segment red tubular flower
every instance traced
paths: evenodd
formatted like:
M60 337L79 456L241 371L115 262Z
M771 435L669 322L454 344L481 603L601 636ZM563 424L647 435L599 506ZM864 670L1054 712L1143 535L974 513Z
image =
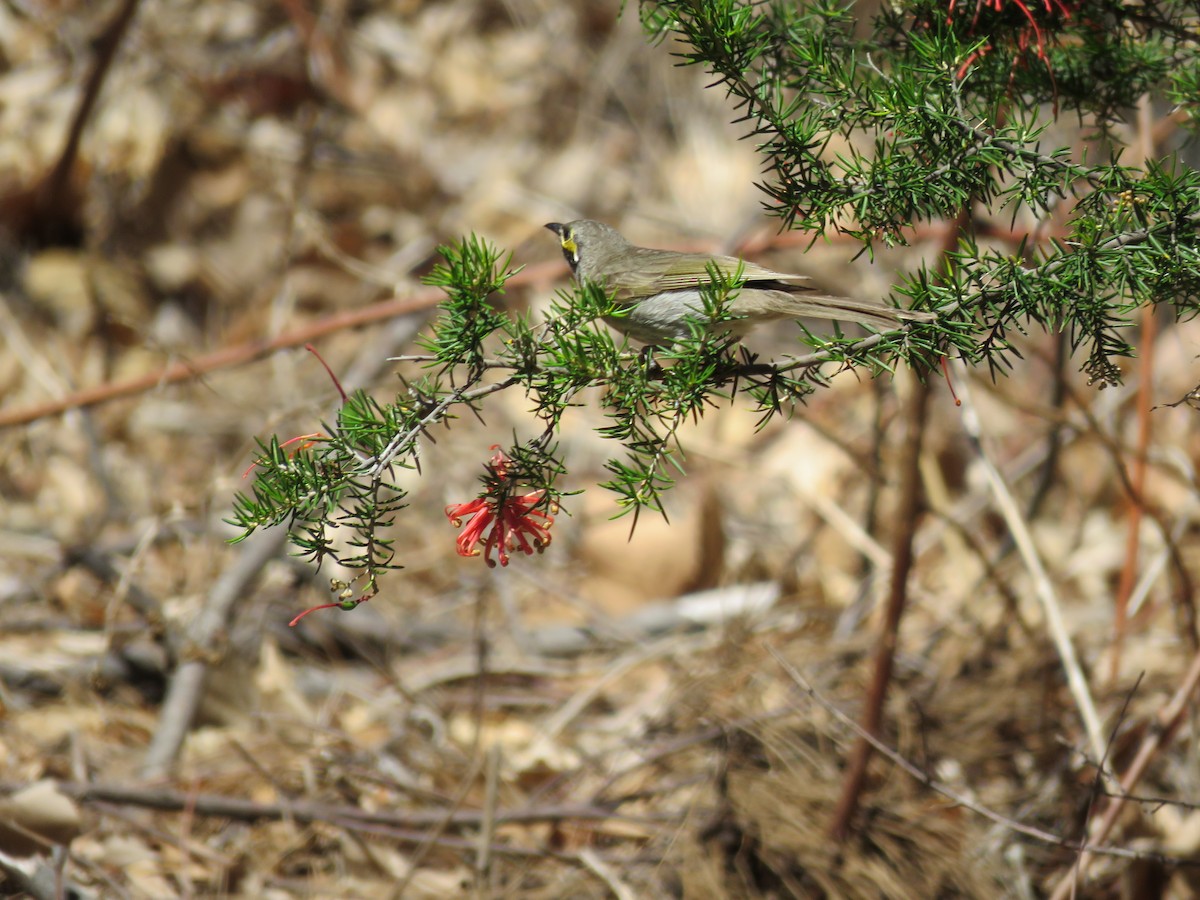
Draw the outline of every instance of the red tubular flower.
M510 459L496 446L492 446L494 453L488 465L492 475L483 496L465 503L448 505L444 511L454 528L464 527L456 542L458 555L468 557L482 555L489 566L494 567L497 561L492 558L493 550L501 566L508 566L510 551L519 551L529 555L543 552L550 542L553 516L535 507L543 500L544 492L540 490L521 495L510 493L513 487L508 474ZM478 549L482 541L484 550Z
M969 32L973 34L978 26L982 11L986 9L996 14L1003 14L1010 8L1015 9L1026 23L1016 34L1016 49L1024 54L1033 44L1038 59L1047 65L1052 83L1054 75L1046 49L1045 37L1041 25L1053 24L1056 19L1063 21L1070 20L1074 12L1079 12L1084 6L1077 0L1041 0L1040 5L1032 0L977 0ZM990 42L974 53L960 66L957 75L961 79L973 63L994 50ZM949 0L947 23L951 23L959 0ZM1020 60L1015 57L1012 64L1015 69Z

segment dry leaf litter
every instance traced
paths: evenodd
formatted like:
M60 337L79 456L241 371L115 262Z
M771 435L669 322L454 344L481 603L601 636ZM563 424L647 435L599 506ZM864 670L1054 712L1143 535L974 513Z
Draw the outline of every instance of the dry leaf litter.
M441 508L471 496L488 446L532 425L525 399L509 394L438 436L396 529L404 569L352 615L330 610L287 628L296 612L328 599L327 578L277 553L224 622L193 726L169 777L146 780L142 768L173 672L215 584L243 552L223 522L258 435L314 431L336 399L326 374L302 348L168 383L154 378L169 366L414 291L438 244L475 231L532 264L561 260L541 223L588 215L657 246L770 247L768 263L803 267L834 291L885 294L894 268L937 253L936 240L852 265L853 246L778 243L753 186L761 167L720 93L644 39L630 5L470 0L314 5L143 0L123 37L86 130L57 225L71 240L36 241L30 211L65 142L93 53L119 6L73 2L0 6L0 184L6 194L0 395L8 411L143 377L143 390L0 431L0 844L7 889L47 892L47 870L92 897L1032 897L1046 894L1077 858L1071 850L1030 840L951 801L876 755L853 838L839 845L827 835L854 732L799 688L772 653L788 661L830 702L853 717L861 709L888 566L905 375L872 383L843 373L791 419L754 431L754 413L738 403L718 409L683 434L689 472L670 497L670 524L644 516L634 534L597 483L610 448L593 432L604 416L596 401L567 420L563 443L577 488L547 554L494 571L457 556ZM947 391L936 386L921 472L930 507L916 527L917 558L883 740L929 776L999 814L1074 841L1095 794L1096 768L1028 569L1015 552ZM1031 335L1018 369L999 383L970 377L989 452L1026 505L1054 452L1052 474L1030 526L1111 741L1105 771L1122 773L1192 659L1179 594L1196 577L1196 411L1155 409L1147 496L1175 544L1149 519L1139 534L1144 592L1112 678L1112 599L1124 556L1129 501L1118 476L1136 436L1136 366L1122 388L1099 393L1071 373L1066 404L1050 403L1052 336ZM1200 816L1187 806L1130 805L1109 843L1190 858L1198 852ZM1195 871L1100 857L1091 867L1104 896L1195 896ZM1173 401L1195 386L1196 321L1160 331L1154 402ZM1154 762L1139 792L1182 801L1199 797L1191 721ZM341 374L366 352L386 355L380 323L323 336L320 353ZM543 309L555 287L552 275L504 297L514 309ZM795 348L790 332L757 337L766 350ZM398 385L388 366L372 387L385 400ZM489 650L479 679L478 610Z

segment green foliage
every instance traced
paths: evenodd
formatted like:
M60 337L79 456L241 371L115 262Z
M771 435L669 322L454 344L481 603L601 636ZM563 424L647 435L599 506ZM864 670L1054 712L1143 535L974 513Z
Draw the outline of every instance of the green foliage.
M446 263L437 265L425 280L430 285L441 287L446 291L445 316L433 336L421 343L446 370L463 365L474 379L484 368L484 340L505 323L505 316L493 306L493 294L502 291L505 283L517 270L510 270L511 254L501 264L499 251L472 235L456 247L438 247Z
M840 368L858 367L877 374L905 364L925 373L947 354L1003 374L1019 356L1013 337L1037 328L1066 333L1086 372L1102 386L1119 378L1117 359L1131 354L1130 315L1144 306L1169 302L1179 315L1195 315L1200 291L1200 175L1174 159L1132 164L1115 137L1120 116L1148 93L1193 109L1200 94L1197 10L1185 3L978 0L885 4L876 21L860 22L854 9L826 0L662 0L641 5L643 23L681 62L710 72L764 156L767 209L786 228L850 235L870 254L878 243L902 245L920 222L954 223L957 246L933 268L921 267L897 279L895 298L901 305L937 311L937 321L855 339L804 332L805 355L767 363L753 358L718 327L696 329L676 345L638 354L601 323L623 311L595 285L558 295L545 322L508 315L495 302L513 273L510 259L474 236L441 250L445 260L428 279L448 293L440 321L423 346L431 373L388 406L353 397L322 441L289 456L274 439L261 447L258 482L235 508L234 521L246 531L268 524L291 524L303 551L318 561L331 555L374 578L397 561L380 531L404 505L404 495L387 477L394 467L416 468L430 428L468 410L482 415L488 394L521 389L531 402L530 438L516 440L481 496L500 498L518 485L551 511L563 495L556 484L567 469L553 438L585 389L597 389L608 418L600 433L615 445L607 484L622 511L663 510L662 497L682 468L681 425L738 393L753 399L765 420L790 412ZM1061 219L1050 239L1031 239L1004 253L981 232L1051 215ZM709 317L724 322L739 281L712 271L704 306ZM1086 123L1092 137L1086 154L1051 140L1056 117ZM332 541L340 528L350 535L345 547Z
M248 496L240 493L235 500L231 523L243 529L239 541L260 527L286 524L301 555L319 564L329 556L362 573L372 594L380 571L395 567L393 542L386 536L397 512L405 507L405 492L384 478L372 475L362 462L383 452L410 413L402 404L384 407L363 393L355 393L339 409L337 424L327 435L307 436L300 448L290 453L273 436L268 443L259 443L260 455L256 464L258 475ZM409 468L415 463L402 459L398 464Z
M1195 4L1167 2L1133 7L1121 2L1023 4L1001 0L951 5L925 2L886 5L868 40L850 8L818 3L684 0L643 4L643 19L654 33L679 37L683 62L711 70L743 115L767 160L769 209L788 226L821 233L831 228L858 238L869 253L875 241L904 243L906 230L919 221L962 221L961 246L949 275L914 274L898 292L914 306L936 310L946 348L999 372L1012 363L1009 333L1035 325L1067 331L1091 375L1106 382L1119 376L1113 359L1132 350L1117 334L1134 308L1165 301L1187 314L1195 308L1198 186L1194 170L1152 162L1143 168L1073 160L1070 147L1045 149L1048 116L1068 108L1103 132L1144 93L1157 91L1192 105L1196 99ZM1040 216L1063 205L1069 199L1068 238L1024 248L1015 260L976 246L974 222L1015 220L1025 210Z

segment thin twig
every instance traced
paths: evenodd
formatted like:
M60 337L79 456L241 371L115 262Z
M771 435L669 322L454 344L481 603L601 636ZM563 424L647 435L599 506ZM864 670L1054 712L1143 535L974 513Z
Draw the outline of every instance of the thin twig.
M114 16L95 41L95 55L60 154L39 193L38 201L39 223L47 238L56 239L55 230L60 227L64 204L68 195L71 176L78 156L84 130L94 108L123 38L137 10L139 0L124 0Z
M593 802L609 802L601 799L618 781L640 769L660 763L669 757L699 746L714 742L733 731L746 729L751 726L773 721L794 715L795 711L789 707L780 707L763 713L741 717L710 726L668 742L644 753L636 759L610 772L602 783L593 793Z
M153 780L165 777L174 763L198 707L209 667L220 654L222 641L232 615L263 567L280 553L287 540L287 529L280 527L252 537L242 544L240 555L215 583L200 614L192 625L185 647L177 649L177 658L184 660L172 675L159 715L159 723L143 763L142 776ZM406 320L397 320L374 341L379 352L366 351L344 379L347 386L352 390L374 379L386 364L387 351L383 345L411 339L416 326Z
M906 431L898 472L900 493L894 518L895 529L891 555L892 561L890 586L873 660L873 672L864 703L862 730L874 736L881 729L884 706L893 670L900 624L908 596L908 581L914 558L913 541L921 506L920 461L930 388L927 381L914 377L913 390L907 402ZM873 744L865 740L858 740L847 762L842 791L829 830L834 840L841 842L848 836L851 822L858 805Z
M441 401L414 426L406 432L394 436L387 445L376 457L364 460L364 465L373 479L381 479L391 462L404 451L432 426L440 422L451 407L460 404L470 404L484 397L507 389L517 383L518 377L514 375L490 384L471 387L465 386L452 392Z
M370 811L357 806L337 805L290 799L274 802L257 802L240 797L189 793L173 789L97 783L55 782L55 790L77 802L90 805L113 804L169 812L191 811L195 816L222 818L248 822L263 821L291 821L300 824L337 821L429 830L444 823L446 827L479 827L486 816L483 810L462 808L462 800L454 797L446 808ZM537 805L520 809L497 809L492 814L496 826L571 821L600 822L614 820L647 825L675 821L679 813L631 815L618 812L611 803ZM697 740L688 741L687 747L715 738L707 729ZM476 766L464 781L470 788L482 766ZM778 715L792 715L794 709L779 710ZM751 721L762 722L765 717L757 716Z
M487 654L486 623L487 595L476 597L473 629L476 655L476 682L474 712L475 725L472 746L468 756L470 765L462 780L458 791L452 803L429 832L428 839L419 844L409 860L410 868L392 894L393 900L399 900L417 873L419 864L452 823L454 815L459 811L484 764L485 758L481 751L484 713ZM495 823L495 811L490 814Z
M981 420L972 402L965 365L958 361L957 367L963 376L959 392L964 430L982 465L998 509L1008 527L1023 561L1033 580L1037 596L1042 604L1052 639L1060 656L1070 690L1081 716L1094 760L1103 758L1105 747L1099 716L1070 638L1056 593L1035 546L1032 535L1004 478L984 447Z
M438 811L438 817L431 825L409 859L409 868L405 876L396 886L391 895L392 900L400 900L418 872L420 864L432 848L438 844L461 810L462 805L471 789L481 767L482 757L473 753L469 767L464 774L457 792L450 805L445 811Z
M277 556L287 540L287 529L277 528L249 538L233 564L223 572L211 589L198 616L189 629L185 645L177 649L176 657L183 660L173 674L160 710L157 727L141 767L141 777L150 780L163 779L169 774L198 708L210 664L223 653L222 644L230 614L239 601L244 599L266 563Z
M477 897L484 898L489 896L489 886L492 858L491 849L495 841L499 778L501 763L501 748L499 744L493 744L488 750L486 756L484 805L482 819L478 837L475 872Z
M712 636L704 634L697 638L685 638L675 633L663 639L640 642L629 650L606 665L600 677L590 681L545 719L539 729L540 736L548 740L556 739L563 733L569 724L586 710L597 698L636 668L668 654L677 654L699 651L712 644Z
M1128 504L1125 555L1114 600L1113 640L1110 657L1109 682L1114 683L1118 676L1128 621L1129 601L1137 579L1143 507L1141 500L1145 493L1148 448L1151 440L1151 417L1155 362L1156 306L1149 305L1143 309L1139 359L1139 383L1136 397L1137 441L1129 475L1133 495ZM1152 139L1151 107L1148 95L1142 94L1138 104L1138 141L1143 159L1151 163L1155 155Z
M369 823L346 823L336 821L332 824L359 832L387 837L399 843L421 845L430 840L438 847L467 851L473 850L476 845L475 839L452 835L438 834L431 837L427 831L416 831ZM544 864L547 859L584 865L578 853L563 851L546 846L522 846L509 843L492 845L491 852L496 855L534 861L538 864ZM606 861L612 859L628 864L662 865L662 856L657 850L640 853L605 856ZM393 892L390 897L398 899L401 895Z
M1093 830L1095 840L1102 841L1108 836L1135 787L1140 781L1157 753L1171 742L1188 713L1192 695L1200 684L1200 654L1196 654L1178 690L1156 717L1155 727L1149 728L1134 760L1119 781L1121 797L1114 798ZM1052 900L1064 900L1074 894L1084 877L1092 855L1102 855L1098 848L1090 844L1081 849L1080 856L1067 875L1061 880L1052 896ZM1191 864L1191 860L1172 860L1176 864Z
M619 877L612 867L603 861L595 851L589 848L580 851L579 857L584 866L595 874L609 889L617 900L636 900L636 894Z
M882 741L867 732L848 715L818 692L774 647L768 646L768 650L787 674L810 698L877 751L919 783L944 796L953 802L1013 832L1046 844L1073 851L1081 850L1079 843L1031 826L996 812L934 778ZM1197 866L1200 860L1169 857L1165 855L1116 847L1087 844L1081 849L1090 854L1128 859L1156 861L1166 865Z
M1187 635L1193 649L1200 649L1200 618L1198 618L1194 594L1193 580L1178 541L1173 535L1174 530L1167 522L1163 513L1158 509L1142 494L1137 493L1124 464L1123 445L1103 428L1097 416L1086 402L1068 384L1067 389L1071 394L1074 403L1086 420L1090 432L1100 443L1101 447L1107 451L1112 459L1114 472L1130 499L1141 507L1143 515L1155 523L1170 557L1178 585L1175 592L1176 601L1187 621ZM1192 487L1194 482L1172 468L1159 467L1158 472L1179 479L1186 487Z
M120 382L111 382L78 391L67 396L29 407L0 411L0 430L18 425L22 425L72 409L91 406L156 389L162 386L197 379L205 374L254 362L280 350L302 346L323 336L351 328L427 310L437 305L445 294L439 289L419 289L403 299L396 297L360 309L339 313L268 339L258 339L223 348L191 359L174 362L157 371ZM511 287L540 283L550 280L560 264L546 264L528 267L506 282Z

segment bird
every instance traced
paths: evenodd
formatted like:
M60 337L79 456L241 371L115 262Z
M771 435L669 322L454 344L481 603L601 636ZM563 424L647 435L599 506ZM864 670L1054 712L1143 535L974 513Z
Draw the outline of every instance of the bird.
M719 329L738 339L763 322L809 317L855 322L883 330L895 329L907 322L930 322L937 317L932 313L889 306L879 301L824 295L807 284L807 276L777 272L735 257L654 249L634 245L613 228L595 220L581 219L566 223L549 223L544 226L558 236L565 259L578 283L601 286L622 309L623 314L604 318L608 324L625 335L647 345L670 345L693 334L691 322L705 322L702 288L711 283L710 266L729 279L739 274L743 282L727 311L739 318L719 323Z

